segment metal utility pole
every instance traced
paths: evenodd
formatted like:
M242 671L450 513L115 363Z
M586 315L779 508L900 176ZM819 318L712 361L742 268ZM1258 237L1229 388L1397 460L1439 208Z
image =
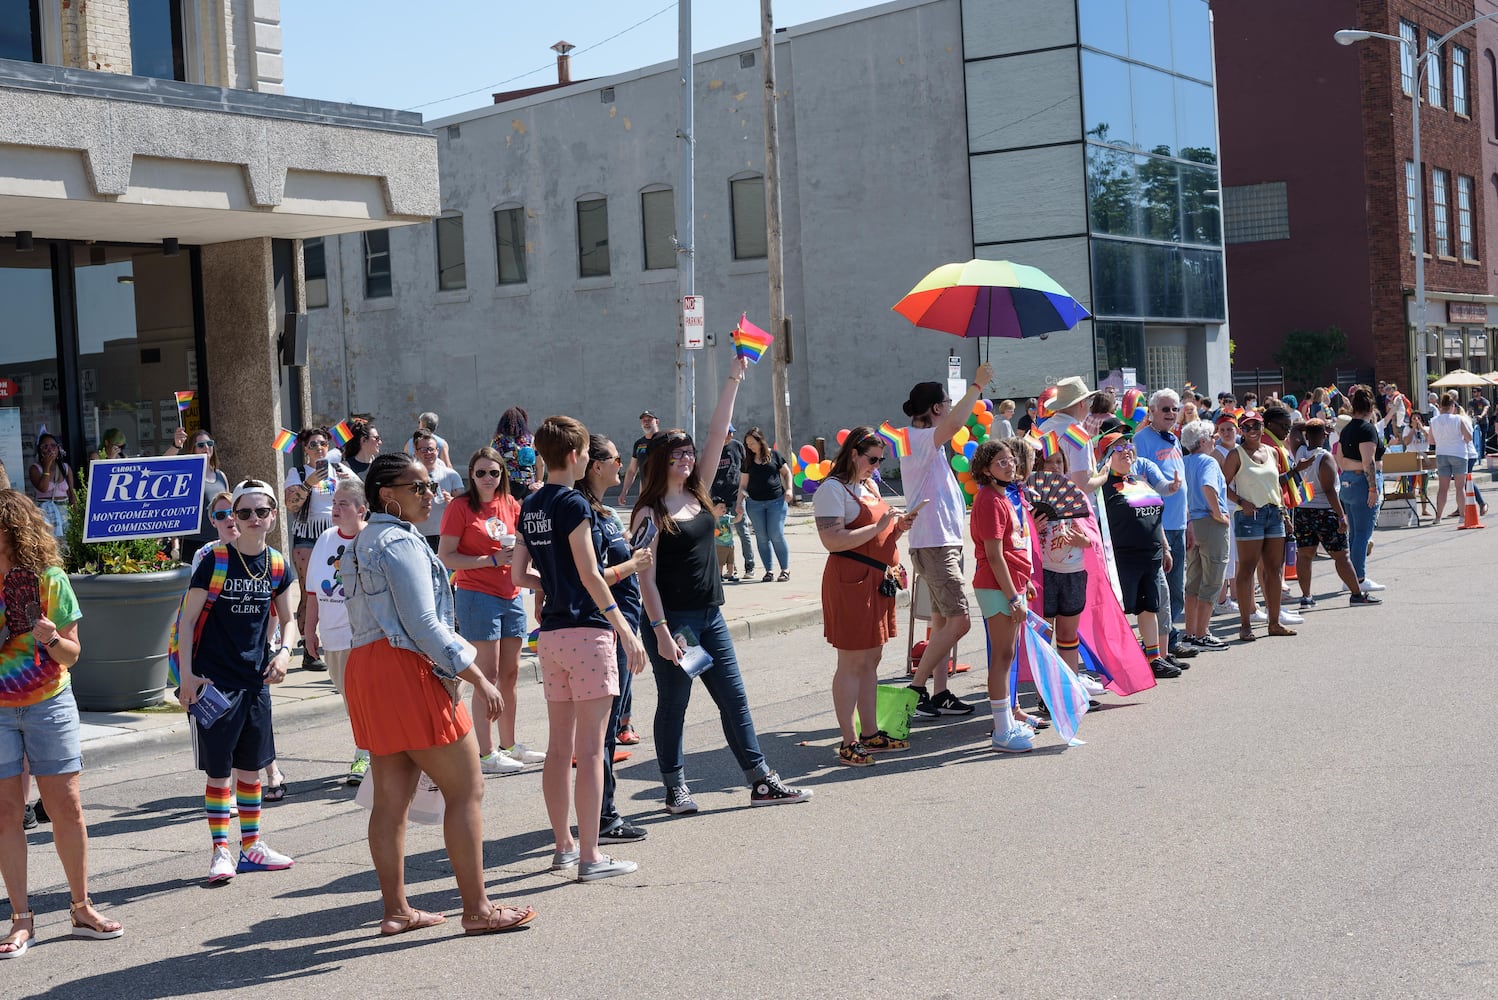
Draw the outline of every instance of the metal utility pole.
M772 406L776 446L787 453L795 450L791 435L788 375L790 335L785 315L781 207L779 173L778 109L777 105L772 0L761 0L761 57L764 78L766 154L764 172L764 182L767 222L767 258L769 277L769 330L776 338L772 356Z
M679 279L678 332L676 350L677 368L676 424L696 438L695 353L685 347L686 334L683 308L685 297L694 294L694 148L693 127L694 83L692 52L691 0L681 0L678 4L678 66L681 90L678 139L680 143L679 175L676 190L676 248Z

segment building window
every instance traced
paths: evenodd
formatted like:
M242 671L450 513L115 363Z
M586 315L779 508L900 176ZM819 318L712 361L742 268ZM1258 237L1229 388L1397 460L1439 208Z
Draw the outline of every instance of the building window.
M1418 179L1415 164L1407 159L1405 164L1407 229L1409 238L1410 254L1414 255L1416 251L1417 225L1418 197Z
M129 23L132 75L179 81L186 81L182 12L180 0L129 0Z
M1450 257L1450 243L1448 201L1448 171L1433 168L1431 179L1435 252L1438 257Z
M1402 19L1399 21L1401 80L1402 91L1407 96L1412 96L1415 89L1415 70L1416 48L1418 44L1418 29L1412 22Z
M731 197L733 256L735 260L757 259L766 258L768 253L767 226L764 182L762 177L756 176L731 181Z
M1474 182L1471 177L1459 176L1457 182L1457 209L1459 254L1465 260L1475 260L1476 256L1473 238L1473 206Z
M39 63L43 61L42 39L40 17L40 0L29 0L29 2L0 4L0 59L9 59Z
M1427 32L1428 57L1427 62L1427 103L1433 107L1444 107L1444 69L1441 54L1434 44L1440 39L1432 32Z
M1490 106L1493 117L1493 128L1498 131L1498 60L1491 49L1487 49L1484 54L1489 68L1490 92Z
M461 214L441 216L435 221L438 279L438 291L462 290L466 288L466 265L463 238L463 218Z
M328 306L328 292L324 238L310 238L303 241L305 299L307 308L321 308Z
M523 284L527 282L525 255L525 216L523 208L496 209L494 216L498 285Z
M675 268L674 223L674 194L670 188L642 192L641 205L645 268L647 270Z
M1225 231L1225 242L1231 244L1290 239L1286 183L1282 181L1227 187L1222 190Z
M365 298L370 299L392 297L392 287L390 257L389 231L384 229L365 231L363 238L365 263L364 268Z
M1452 108L1455 113L1466 116L1470 116L1468 77L1469 51L1461 46L1453 46L1452 53Z
M607 198L580 199L577 203L577 225L579 274L581 278L608 276L611 272L610 266L607 203Z

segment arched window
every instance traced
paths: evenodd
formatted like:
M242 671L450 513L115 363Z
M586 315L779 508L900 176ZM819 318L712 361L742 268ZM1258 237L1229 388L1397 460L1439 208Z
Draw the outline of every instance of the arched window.
M1492 49L1484 49L1484 55L1489 71L1488 75L1490 87L1490 112L1494 117L1494 129L1498 132L1498 61Z

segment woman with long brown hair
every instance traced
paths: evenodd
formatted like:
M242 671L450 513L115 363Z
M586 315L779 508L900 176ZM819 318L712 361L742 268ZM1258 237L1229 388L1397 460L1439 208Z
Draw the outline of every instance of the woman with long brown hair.
M468 463L468 488L449 504L440 522L439 560L454 573L454 601L460 635L472 642L477 651L476 666L498 687L504 703L498 722L499 744L493 742L493 726L483 717L482 693L475 688L472 707L482 770L489 774L514 773L528 764L545 762L545 754L516 742L516 701L521 648L527 632L523 595L513 580L511 569L521 505L510 495L508 474L502 457L493 448L485 447L474 452Z
M0 490L0 578L4 578L6 633L0 649L0 811L0 868L12 910L10 931L0 942L0 960L24 956L34 935L34 915L29 907L27 876L27 843L22 823L25 806L23 767L35 778L55 831L54 842L71 891L70 917L73 936L100 939L120 938L124 931L118 922L101 917L87 895L87 833L80 800L79 775L82 765L79 714L70 685L69 670L81 656L76 624L81 614L60 559L52 528L31 500L16 490Z
M691 436L678 428L663 433L647 454L640 497L634 509L632 527L636 532L648 521L657 529L651 544L655 565L643 567L639 573L643 606L649 626L641 634L657 683L658 698L654 729L658 761L666 791L666 810L673 814L696 813L699 807L688 790L684 770L684 724L694 679L681 666L689 647L700 646L712 662L698 676L717 705L728 742L751 787L751 806L807 801L812 791L787 787L767 763L758 743L731 636L721 612L723 593L715 542L716 522L700 469L716 470L725 443L738 387L748 368L743 357L735 359L711 419L706 446L700 455Z
M766 570L761 582L770 582L776 579L773 572L772 553L782 567L778 578L781 583L789 580L788 548L784 532L792 481L792 474L788 463L767 441L760 427L751 427L744 437L746 459L740 477L746 513L752 522L761 563Z

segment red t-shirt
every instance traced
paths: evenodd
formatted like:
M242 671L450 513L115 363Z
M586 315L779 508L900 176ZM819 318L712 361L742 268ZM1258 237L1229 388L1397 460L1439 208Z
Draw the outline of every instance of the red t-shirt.
M499 518L504 528L496 533L516 535L520 511L519 503L509 494L501 494L476 512L472 510L466 497L455 497L446 507L440 525L440 535L458 538L457 553L465 555L486 556L501 550L500 542L492 538L487 527L490 518ZM520 592L513 582L510 565L455 571L453 584L459 588L508 599L514 598Z
M976 589L1001 590L988 559L984 543L988 538L1001 540L1004 558L1017 593L1024 594L1031 578L1031 541L1028 531L1028 518L1017 515L1003 491L984 485L975 497L970 516L970 530L976 549L976 568L973 583Z

